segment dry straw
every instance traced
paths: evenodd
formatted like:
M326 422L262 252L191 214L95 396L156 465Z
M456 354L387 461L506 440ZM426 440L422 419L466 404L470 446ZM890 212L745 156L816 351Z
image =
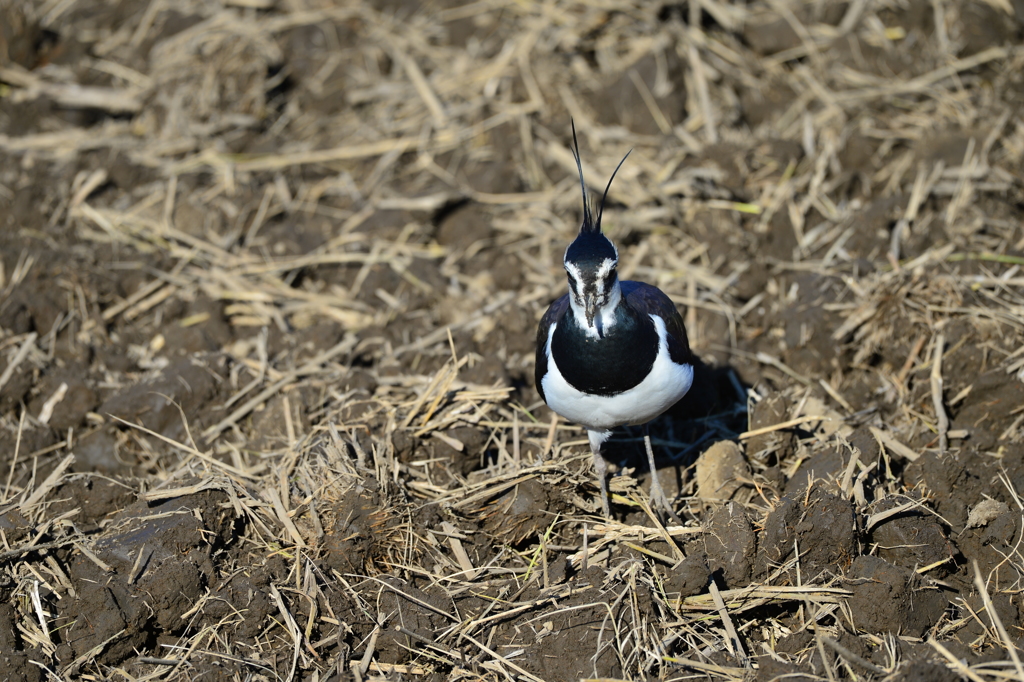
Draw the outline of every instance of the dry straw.
M747 441L799 428L799 448L777 467L791 475L816 448L839 447L847 426L868 423L883 452L877 469L850 462L840 482L815 482L858 502L857 521L864 533L893 516L928 505L921 499L872 515L864 494L904 494L889 464L957 448L949 423L948 358L965 343L940 325L956 322L1019 345L1024 325L1019 231L980 200L1019 192L1024 124L1001 98L1023 61L1019 49L995 46L961 57L957 35L886 24L895 3L691 2L686 22L654 3L481 0L441 11L385 11L369 3L184 2L174 10L199 20L171 37L161 34L167 3L156 0L116 31L81 33L107 86L80 87L69 70L0 67L5 97L112 113L90 129L71 125L26 135L0 134L0 149L23 164L120 158L152 179L146 186L108 185L117 167L81 170L55 218L85 244L146 261L146 281L126 297L97 301L98 314L82 320L82 343L127 325L153 338L140 353L157 364L163 342L155 316L168 301L216 300L241 340L223 350L237 374L202 430L176 441L137 424L122 424L125 441L160 464L140 497L148 502L216 490L246 526L244 542L258 555L284 557L290 577L270 587L275 610L256 648L239 653L197 603L179 642L134 661L153 670L139 676L101 663L105 641L50 676L187 680L203 661L215 660L283 680L351 673L357 679L417 679L439 671L452 680L546 679L499 639L503 622L518 622L541 641L567 613L587 612L623 678L747 680L760 655L783 660L773 645L789 631L812 631L820 677L894 674L838 643L841 633L878 648L881 638L854 630L840 617L850 591L824 574L813 584L781 584L803 570L799 553L761 583L681 597L664 586L706 531L701 501L681 495L682 525L661 525L628 475L615 479L614 500L644 525L598 521L580 429L551 420L507 385L465 379L486 358L459 347L455 339L494 339L521 312L529 335L545 304L566 289L558 258L574 230L578 198L565 131L571 116L582 136L587 180L599 188L626 149L634 150L611 192L608 228L623 250L623 274L654 282L685 307L694 349L769 380L793 400L775 424L744 430L745 404L699 421L711 438ZM18 510L39 530L0 553L0 564L26 597L21 637L48 656L56 650L38 586L67 599L69 581L49 551L70 547L105 571L111 570L67 515L53 513L53 490L71 480L73 435L47 451L13 453L0 511ZM849 348L844 368L813 376L781 356L782 329L763 326L809 300L777 283L799 279L832 292L815 310L836 316L830 343ZM323 569L324 537L347 522L336 513L372 481L378 512L370 521L375 545L355 574ZM980 641L1006 649L1013 666L966 665L942 643L971 621L966 615L927 639L945 665L972 680L1010 679L1022 666L979 572L976 585L985 607ZM514 541L473 556L471 540L506 518L535 486L550 491L521 547ZM7 362L0 390L24 367L49 367L53 343L35 333L0 340ZM324 320L342 329L339 340L313 352L270 355L260 329L297 336ZM881 76L841 55L840 44L853 35L882 61L902 54L900 30L914 32L917 61ZM437 242L436 216L468 200L488 227L483 240ZM875 372L893 408L885 423L855 409L856 372ZM286 442L251 452L252 414L281 403ZM348 625L326 608L328 591L374 621L373 633L342 648ZM330 27L307 72L288 71L293 32ZM950 161L918 152L936 129L967 130L963 157ZM35 2L28 13L60 34L75 34L72 2ZM611 81L644 119L641 134L604 117ZM511 262L522 284L505 291L473 262L496 250ZM894 198L891 233L863 235L871 193ZM761 517L777 501L760 471L737 502ZM432 633L400 623L382 603L413 605L440 623ZM495 357L516 377L532 373L531 349L501 347ZM740 116L781 87L789 100L754 128ZM459 168L490 161L503 171L506 184L482 187ZM750 47L768 24L794 38L768 57ZM787 253L758 254L757 239L780 225L791 232ZM323 397L310 423L294 420L290 401L307 390ZM315 246L296 252L287 225L322 225ZM34 264L28 254L10 274L0 270L0 296L14 290ZM870 165L844 167L855 138L873 141ZM447 44L459 21L501 38ZM896 366L871 364L902 337L915 340ZM373 375L372 395L345 388L357 364ZM397 588L388 576L417 577L437 600ZM408 650L408 664L379 660L389 636ZM764 289L741 300L739 284L766 272ZM412 459L395 444L403 439L441 457ZM1020 350L997 345L1012 373L1024 366ZM587 576L552 584L555 561ZM467 593L489 603L476 611L453 607ZM428 528L418 522L428 503L445 517ZM784 159L769 152L782 140L801 150ZM245 137L260 140L263 151L231 151ZM678 455L695 446L668 438L659 445ZM450 464L457 457L478 458L469 474ZM25 413L2 422L21 438ZM1006 570L1024 571L1024 558L1015 548ZM286 652L275 672L265 651ZM664 104L675 86L686 107ZM356 274L346 280L322 275L333 268ZM381 330L416 330L395 342ZM148 61L131 59L141 45L150 45ZM853 251L876 264L865 275ZM274 101L286 78L295 91ZM325 94L342 98L330 107L316 103ZM373 227L399 213L394 229ZM459 430L481 434L470 447ZM738 102L740 84L754 95Z

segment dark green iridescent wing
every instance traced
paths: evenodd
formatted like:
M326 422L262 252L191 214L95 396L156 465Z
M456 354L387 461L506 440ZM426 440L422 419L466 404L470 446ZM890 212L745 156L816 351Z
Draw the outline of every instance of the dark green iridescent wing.
M624 281L621 285L622 293L628 305L638 312L656 315L664 320L668 334L670 357L677 364L692 363L692 357L683 320L678 310L669 297L656 287L642 282Z

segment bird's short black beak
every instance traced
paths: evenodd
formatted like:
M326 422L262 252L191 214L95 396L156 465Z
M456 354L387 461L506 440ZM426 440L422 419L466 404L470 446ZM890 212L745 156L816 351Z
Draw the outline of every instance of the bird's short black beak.
M588 326L593 327L596 316L597 317L599 308L598 304L598 300L596 296L585 296L584 301L584 308L585 316L587 320ZM603 337L600 320L598 320L597 328L598 336Z

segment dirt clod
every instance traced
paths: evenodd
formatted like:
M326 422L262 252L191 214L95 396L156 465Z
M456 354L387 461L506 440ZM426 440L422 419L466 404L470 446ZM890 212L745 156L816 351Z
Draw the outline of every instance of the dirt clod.
M742 485L742 481L749 480L750 474L749 468L739 446L731 441L719 441L700 455L695 466L696 475L697 497L704 500L729 500Z
M946 608L948 601L942 592L935 588L928 589L923 586L918 576L910 569L895 566L877 557L863 555L855 559L848 573L853 594L850 600L851 609L857 626L869 632L880 633L894 633L902 631L913 637L921 637L936 621Z
M708 566L713 573L719 572L726 586L735 587L747 584L751 577L757 549L757 540L751 522L743 508L735 504L726 504L712 510L705 538L705 548L707 555Z
M762 536L759 541L759 571L767 574L780 567L788 566L787 562L799 558L802 580L814 580L826 572L836 574L847 571L856 555L857 541L853 505L840 497L817 488L801 499L784 498L778 506L767 515ZM795 578L793 567L785 572Z

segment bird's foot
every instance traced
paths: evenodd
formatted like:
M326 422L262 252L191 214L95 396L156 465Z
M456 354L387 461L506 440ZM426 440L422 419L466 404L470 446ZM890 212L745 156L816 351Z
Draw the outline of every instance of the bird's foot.
M671 501L664 492L659 480L656 470L651 472L650 506L653 512L663 512L662 519L669 519L681 525L681 520L674 510Z

